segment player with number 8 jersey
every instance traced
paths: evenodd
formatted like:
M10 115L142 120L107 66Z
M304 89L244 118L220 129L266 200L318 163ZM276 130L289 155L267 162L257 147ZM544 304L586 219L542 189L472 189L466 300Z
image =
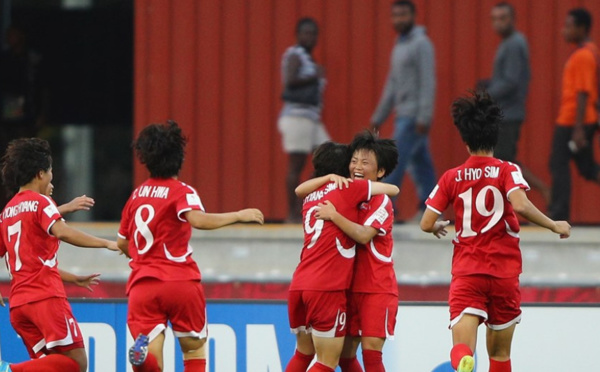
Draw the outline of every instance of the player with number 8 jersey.
M554 221L542 214L527 198L526 193L529 187L518 166L492 157L497 142L502 113L487 93L478 92L469 97L458 98L453 104L453 118L470 155L465 163L444 173L426 202L427 208L421 220L421 227L424 231L434 233L438 238L446 234L445 228L449 221L436 221L449 205L453 206L456 215L452 277L449 296L450 314L454 346L451 352L452 367L459 372L472 372L476 363L473 357L477 336L477 327L484 321L488 327L487 343L490 360L490 372L507 372L511 370L510 353L512 340L516 325L521 319L519 277L522 270L522 260L519 245L519 223L515 212L534 223L547 228L565 238L570 235L570 225L564 221Z
M150 178L134 190L123 209L117 243L120 249L129 257L132 270L127 286L129 301L127 324L133 337L137 337L129 352L129 360L135 372L151 372L160 371L162 367L162 351L167 323L171 323L174 334L178 339L183 353L185 372L204 372L206 368L206 341L208 333L206 314L206 303L202 286L200 270L192 257L193 251L189 243L192 227L199 229L214 229L238 222L265 222L262 213L256 209L248 209L230 213L212 214L206 213L196 190L177 179L184 157L186 140L176 122L170 121L166 124L152 124L143 129L134 143L134 148L139 159L150 172Z

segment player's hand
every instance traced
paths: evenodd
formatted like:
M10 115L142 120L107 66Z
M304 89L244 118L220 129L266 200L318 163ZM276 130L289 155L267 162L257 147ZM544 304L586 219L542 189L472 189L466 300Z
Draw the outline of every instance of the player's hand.
M330 174L329 176L329 180L330 182L334 182L340 190L349 187L349 183L352 182L352 179L347 178L334 174Z
M334 216L337 212L335 206L329 201L325 201L325 203L320 203L318 204L318 208L316 209L315 218L319 219L320 220L331 221L334 217Z
M428 134L430 128L429 125L428 125L424 123L417 123L416 126L415 130L417 134L421 135L425 135Z
M97 273L86 276L76 276L75 278L75 282L74 282L77 286L82 287L88 289L91 293L94 290L92 286L95 286L99 284L100 280L100 275L102 274Z
M450 223L450 221L446 220L444 221L436 221L434 225L433 231L432 233L439 239L440 239L444 236L446 236L448 232L447 232L446 228Z
M89 210L95 205L95 201L93 198L84 195L77 197L68 203L66 203L63 207L66 213L70 213L83 210Z
M577 150L580 150L588 146L588 142L586 138L584 128L581 126L576 126L574 129L572 136L572 140L575 144L577 148Z
M108 241L108 239L105 248L109 249L108 250L121 252L121 251L118 247L116 241Z
M554 228L552 230L554 233L559 234L561 239L565 239L570 237L571 231L571 225L566 221L556 221L555 224Z
M264 224L264 216L262 212L260 210L250 208L252 209L248 209L240 210L238 213L240 222L254 222L259 224L262 225Z
M2 295L0 293L0 306L5 307L5 303Z

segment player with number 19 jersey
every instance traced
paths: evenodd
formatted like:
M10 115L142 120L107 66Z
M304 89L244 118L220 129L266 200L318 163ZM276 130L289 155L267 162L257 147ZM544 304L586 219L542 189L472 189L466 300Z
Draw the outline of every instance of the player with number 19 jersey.
M519 245L519 221L508 198L511 193L519 189L529 190L529 186L523 177L520 169L517 165L491 157L472 156L462 165L448 171L444 174L426 202L428 208L439 215L452 203L456 216L456 236L453 242L455 247L452 264L452 279L449 298L451 320L450 327L458 323L464 314L479 316L481 321L485 321L488 327L495 330L501 330L520 322L521 316L520 301L519 276L522 271L522 260Z
M455 247L452 265L452 276L483 274L499 278L517 277L522 271L522 260L519 245L519 222L511 204L508 200L510 193L518 189L529 190L529 186L523 177L520 168L514 164L490 157L471 156L463 165L448 171L444 174L426 202L428 208L440 215L452 203L456 216L456 236L453 242Z

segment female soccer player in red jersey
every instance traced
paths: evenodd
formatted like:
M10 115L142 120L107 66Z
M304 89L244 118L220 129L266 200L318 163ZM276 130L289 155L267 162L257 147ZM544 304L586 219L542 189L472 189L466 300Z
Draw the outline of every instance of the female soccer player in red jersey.
M362 369L356 358L358 346L362 344L363 363L367 372L380 372L385 371L382 358L382 351L386 339L393 339L398 307L398 286L394 269L392 228L394 220L392 200L386 195L377 195L368 202L361 204L358 223L351 221L336 211L336 207L329 201L319 205L316 215L317 219L330 220L358 244L352 284L348 297L348 310L347 314L348 334L340 362L341 372L361 372ZM393 140L377 139L369 132L363 132L356 136L350 146L352 157L349 168L351 178L378 181L394 170L398 161L398 150Z
M303 211L305 240L300 262L294 274L290 288L288 303L288 309L291 329L297 335L297 351L288 364L286 372L306 371L316 351L317 361L309 371L333 371L338 364L348 326L346 315L346 292L350 287L356 248L356 244L333 223L316 219L318 205L328 200L335 205L340 213L353 221L357 221L359 207L362 203L370 200L372 195L388 194L394 196L399 192L397 186L362 180L349 183L348 187L341 189L339 183L328 182L339 178L329 174L348 176L349 155L348 146L329 142L316 149L313 159L316 178L306 182L297 188L298 195L305 195ZM348 183L344 178L341 183Z
M553 221L538 210L528 199L525 192L529 187L517 165L494 158L493 151L497 141L502 114L487 93L479 92L467 97L459 98L453 103L452 112L454 122L471 156L465 163L446 172L441 178L427 200L427 209L421 221L421 228L440 237L446 235L445 228L449 222L436 220L451 203L456 215L456 232L449 300L453 341L451 356L452 366L459 372L471 372L474 367L473 353L476 345L477 329L480 323L485 322L487 326L487 345L490 362L490 372L511 372L510 350L516 324L521 320L519 276L522 271L522 262L519 244L519 223L515 212L531 222L548 229L564 238L570 236L570 225L565 221Z
M189 244L192 228L209 230L240 222L264 223L263 213L256 209L247 209L232 213L212 214L206 213L196 190L177 179L184 159L186 141L179 126L172 120L165 124L152 124L142 130L134 144L134 148L140 162L145 165L151 177L134 190L123 210L117 243L120 249L131 258L130 265L132 269L127 286L127 292L129 297L128 326L132 335L137 338L128 356L135 372L150 372L161 371L163 363L162 353L167 321L171 322L174 334L178 339L183 352L185 372L204 372L206 368L206 349L207 329L206 308L200 272L196 263L192 258L192 249Z
M70 227L65 223L55 204L46 194L52 178L52 162L49 144L41 139L31 138L15 140L10 143L2 160L2 177L7 190L18 191L2 211L0 226L0 256L6 255L7 266L11 275L10 312L10 322L21 337L33 361L16 364L0 363L0 371L5 372L53 371L82 372L87 370L87 359L81 333L67 300L57 265L57 253L60 239L76 246L117 250L116 243L91 236Z

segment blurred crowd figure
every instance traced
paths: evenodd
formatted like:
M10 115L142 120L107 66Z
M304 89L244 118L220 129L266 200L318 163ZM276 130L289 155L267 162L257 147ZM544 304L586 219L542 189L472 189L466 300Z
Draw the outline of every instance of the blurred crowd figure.
M3 154L10 140L22 137L31 137L35 135L38 128L44 124L47 105L47 96L41 55L29 47L26 30L20 25L15 23L9 26L6 32L6 42L7 48L0 53L0 153ZM0 208L3 208L7 201L4 190L0 191Z
M576 46L575 51L571 54L564 67L562 79L562 88L559 112L555 127L550 164L550 170L552 177L552 197L549 213L551 218L567 220L570 216L571 182L570 161L574 161L580 174L586 179L593 182L600 183L600 166L594 161L593 145L592 141L598 129L598 121L600 74L600 55L597 47L590 39L590 31L592 27L592 16L586 9L577 8L569 11L564 23L563 34L566 42Z
M408 169L416 185L419 201L418 207L419 211L413 220L419 221L425 207L425 201L437 182L429 147L429 133L432 123L436 84L434 49L424 27L415 24L416 6L410 1L402 0L393 3L391 9L391 20L398 37L391 54L390 68L380 101L371 119L371 127L376 133L394 108L396 113L393 137L396 142L399 154L398 166L384 181L401 187L405 171Z
M278 127L281 134L283 147L289 158L286 182L289 212L286 222L291 223L298 223L302 221L301 211L302 201L297 198L294 190L300 183L300 176L305 166L308 155L319 145L329 140L329 136L321 120L322 99L325 82L323 67L314 61L312 52L317 43L319 27L313 18L302 18L296 24L296 44L288 48L283 55L281 66L283 87L282 99L284 103L278 122Z
M493 29L502 39L495 55L492 78L480 81L477 85L477 90L486 90L503 111L504 117L500 126L498 142L493 155L499 159L520 165L525 178L531 186L541 192L546 202L550 203L551 188L521 163L517 161L517 152L521 129L526 113L526 102L531 75L529 52L527 41L524 35L516 29L515 23L516 19L516 13L514 7L506 2L501 2L492 7L491 16Z

